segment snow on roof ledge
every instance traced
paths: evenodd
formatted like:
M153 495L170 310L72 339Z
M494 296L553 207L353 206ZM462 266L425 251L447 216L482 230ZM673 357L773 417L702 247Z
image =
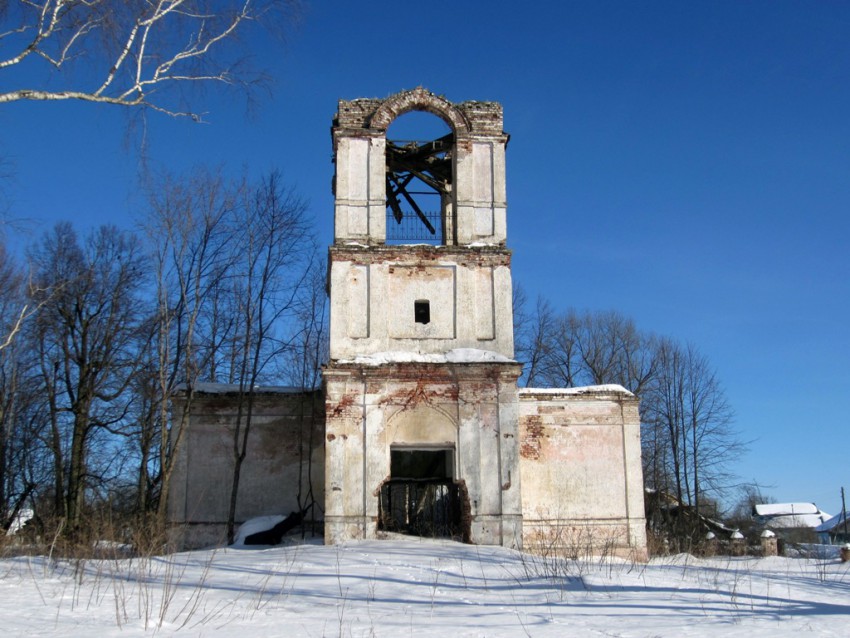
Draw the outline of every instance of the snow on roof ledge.
M522 388L518 391L520 396L525 395L551 395L555 396L562 395L580 395L603 394L622 394L626 396L634 396L634 394L619 384L603 384L603 385L563 388Z
M195 393L212 394L222 394L235 393L240 391L240 384L208 383L195 383L194 387ZM305 388L286 386L263 386L259 385L254 388L256 393L273 394L292 394L313 391ZM179 392L185 392L188 387L184 384L180 384L175 390ZM243 387L242 390L247 391L248 387Z
M361 355L349 360L337 360L341 364L353 364L369 366L376 366L399 363L514 363L514 360L492 351L469 348L456 348L445 353L433 354L427 354L405 351L389 351L376 353L369 355Z
M793 515L816 514L821 513L814 503L797 502L795 503L779 503L755 504L755 511L758 516L774 516Z

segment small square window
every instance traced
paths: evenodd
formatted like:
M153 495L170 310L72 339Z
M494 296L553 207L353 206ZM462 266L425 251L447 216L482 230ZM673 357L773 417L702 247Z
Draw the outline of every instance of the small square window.
M414 304L414 314L416 323L427 324L430 322L430 304L428 300L416 300Z

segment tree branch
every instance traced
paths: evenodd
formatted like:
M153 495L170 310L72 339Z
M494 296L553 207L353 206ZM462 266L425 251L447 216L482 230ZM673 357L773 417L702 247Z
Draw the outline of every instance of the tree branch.
M10 12L22 24L4 30L0 35L6 49L18 52L0 61L0 70L18 65L34 54L59 72L66 84L73 81L62 72L71 59L85 57L89 77L98 78L98 68L104 69L94 88L88 88L78 80L75 85L52 89L46 87L14 88L0 93L0 104L23 100L46 101L73 100L151 109L164 114L201 121L203 115L192 109L178 108L168 102L175 95L170 91L153 92L154 88L178 84L213 83L250 85L262 78L243 72L242 77L235 73L240 53L233 45L246 23L257 22L271 8L297 6L297 0L242 0L238 2L214 2L210 0L158 0L132 4L117 0L39 0L16 4ZM103 40L93 39L99 33Z

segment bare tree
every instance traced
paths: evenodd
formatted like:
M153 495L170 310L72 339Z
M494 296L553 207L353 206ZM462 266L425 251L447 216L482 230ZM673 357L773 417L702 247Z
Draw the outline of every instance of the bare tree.
M644 446L650 471L648 478L652 480L655 488L672 492L680 504L691 506L698 519L706 494L723 494L730 478L728 467L745 448L732 428L732 411L716 376L705 357L690 345L684 347L668 339L658 341L655 375L643 396Z
M584 383L585 374L579 354L579 346L582 335L582 323L580 317L572 309L554 318L551 324L550 348L545 369L545 379L547 384L556 387L575 387Z
M572 309L557 315L545 299L539 299L534 310L528 313L522 295L515 311L518 356L525 357L527 383L543 383L552 387L572 387L583 385L620 384L641 398L642 459L646 486L672 496L681 504L692 508L696 521L709 500L723 495L730 482L729 466L745 448L732 426L732 413L718 379L705 357L692 347L639 331L632 320L615 311L578 313ZM682 527L673 531L680 535L691 531Z
M759 504L774 503L776 502L773 497L765 493L766 487L754 481L739 486L737 490L737 499L732 506L728 514L728 520L740 528L754 525L755 506Z
M49 481L51 467L44 467L45 449L40 442L39 389L28 369L28 363L23 340L19 340L0 354L0 532L8 530L22 509L39 497L39 488Z
M155 533L163 529L169 486L177 455L185 439L195 392L202 382L228 381L239 385L233 442L234 462L231 533L239 491L240 472L250 446L257 385L281 376L308 389L318 387L319 362L326 356L325 297L305 203L274 174L250 189L244 180L225 181L217 172L196 171L192 176L164 177L151 187L150 212L145 225L151 251L143 257L133 236L105 226L81 243L69 224L59 224L29 251L36 286L29 286L14 268L4 280L9 290L0 303L19 308L25 298L39 312L0 355L0 523L6 524L30 494L52 504L44 510L65 518L71 532L79 529L95 498L120 495L122 502L158 525L145 529ZM319 395L306 393L299 439L303 464L297 499L305 508L314 502L310 453L317 442L314 415L321 411ZM182 410L175 410L172 398L179 390Z
M215 364L222 333L229 335L232 319L216 311L217 295L234 263L235 252L230 244L233 227L232 219L242 192L242 182L228 182L217 172L198 170L189 176L163 176L149 184L150 205L145 227L151 249L153 270L156 284L156 318L151 342L156 346L151 356L154 379L152 389L152 409L140 426L138 440L140 459L139 469L140 509L155 507L160 525L165 521L167 495L177 453L184 440L198 382L202 380L216 381ZM183 388L184 398L181 411L172 412L171 398L178 388Z
M526 386L531 387L543 380L551 352L555 317L550 303L543 296L538 296L534 309L529 311L525 290L517 285L514 290L513 305L514 337L515 341L515 357L524 364L524 377Z
M184 103L181 87L212 83L245 87L262 82L262 75L250 71L241 43L250 41L249 29L257 24L280 25L292 20L298 0L237 0L222 2L203 0L15 0L0 3L0 44L3 52L0 61L0 71L26 67L33 85L4 89L0 94L0 103L24 100L75 100L132 107L142 107L170 115L201 120L202 114ZM79 74L71 74L71 66L83 67Z
M4 290L0 298L0 334L6 335L0 346L0 532L8 529L34 488L25 478L23 457L26 450L27 432L23 426L25 421L21 386L25 382L19 349L14 349L12 338L20 329L22 318L20 308L26 309L23 275L0 244L0 289Z
M294 338L284 322L297 308L298 295L307 279L315 249L306 217L306 205L293 190L284 188L278 173L273 173L256 188L251 201L242 209L244 217L238 221L242 232L239 248L242 259L232 277L234 296L239 306L239 332L233 344L239 388L236 419L233 436L233 476L227 527L228 543L233 541L241 471L246 457L253 423L256 389L266 374L268 365L289 348Z
M79 528L84 512L86 489L92 487L99 476L91 462L90 452L100 435L124 435L129 400L127 391L138 363L139 311L138 293L142 286L144 270L136 242L132 236L109 226L100 227L82 247L69 224L58 224L30 255L45 299L35 320L39 346L43 384L49 404L53 449L56 459L57 487L64 491L64 513L71 531Z
M5 245L0 242L0 288L4 291L5 295L2 305L2 331L0 331L0 351L8 347L12 340L19 331L28 313L29 306L23 300L18 293L21 289L21 276L11 261L5 249ZM13 300L18 300L17 305L13 306L8 303Z
M321 392L321 366L328 360L329 342L327 319L327 298L326 287L327 265L325 261L318 261L313 264L300 294L294 318L297 331L290 347L284 353L282 374L290 386L300 388L300 426L298 432L298 449L299 471L297 490L297 501L300 512L304 512L316 504L313 482L313 451L320 442L324 429L323 410L324 398Z
M651 377L653 372L652 337L641 333L631 319L615 311L587 313L580 317L575 317L568 323L577 326L578 334L575 345L587 383L594 384L616 383L625 387L636 394L641 394L642 389Z
M529 384L542 382L553 387L573 387L581 385L618 384L639 395L652 376L654 368L654 337L639 331L632 320L614 311L581 314L571 309L557 315L545 299L539 298L534 313L522 315L526 323L521 326L518 351L525 355L526 373Z

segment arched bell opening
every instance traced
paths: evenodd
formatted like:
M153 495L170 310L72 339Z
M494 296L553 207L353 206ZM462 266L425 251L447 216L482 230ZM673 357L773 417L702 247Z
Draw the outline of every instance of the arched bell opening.
M425 243L435 245L455 244L453 188L455 169L455 134L447 122L432 113L421 110L411 110L394 119L386 133L386 244Z

